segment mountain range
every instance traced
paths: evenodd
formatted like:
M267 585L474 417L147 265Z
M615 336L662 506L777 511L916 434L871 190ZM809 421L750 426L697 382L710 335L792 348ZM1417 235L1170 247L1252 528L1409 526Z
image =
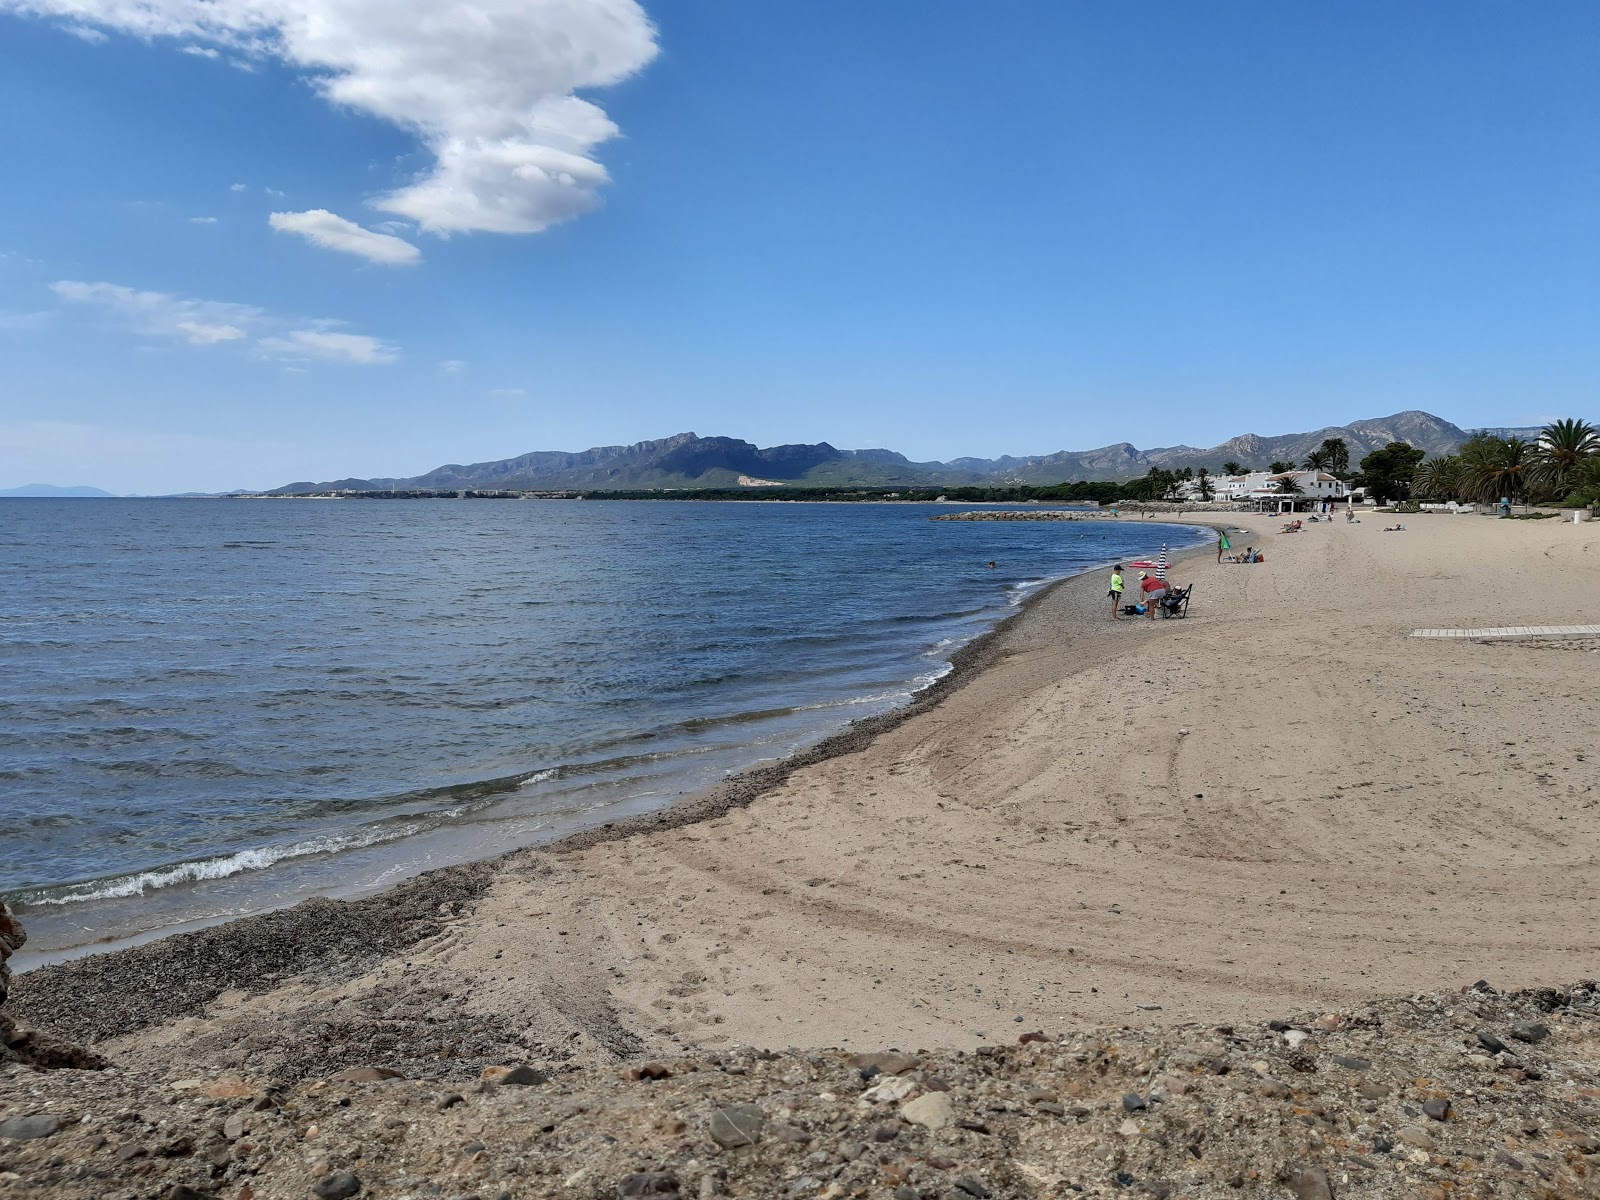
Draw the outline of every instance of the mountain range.
M752 487L774 484L794 486L938 486L972 484L1050 484L1080 480L1126 480L1158 468L1205 467L1216 473L1230 460L1260 470L1276 459L1299 463L1327 438L1344 438L1352 466L1370 451L1399 440L1435 455L1448 453L1471 435L1465 430L1432 414L1414 410L1305 433L1265 436L1245 433L1208 449L1182 445L1141 450L1126 442L1090 450L992 459L960 458L947 462L916 462L888 449L841 450L826 442L761 448L740 439L685 434L623 446L596 447L582 452L538 451L498 460L467 465L449 464L419 476L291 483L270 494L291 495L343 490L367 491L424 489L617 490ZM1537 436L1537 429L1492 430L1502 435Z

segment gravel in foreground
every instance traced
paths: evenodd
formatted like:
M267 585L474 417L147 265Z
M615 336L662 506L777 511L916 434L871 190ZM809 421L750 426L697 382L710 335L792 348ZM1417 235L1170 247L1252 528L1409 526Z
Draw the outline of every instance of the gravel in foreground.
M1378 1001L1331 1013L1291 1015L1265 1026L1098 1030L1050 1040L1017 1027L1014 1042L967 1053L948 1050L732 1050L686 1059L603 1067L534 1061L488 1068L471 1083L394 1077L384 1061L291 1085L202 1071L176 1057L165 1071L0 1069L0 1197L101 1198L448 1197L452 1198L779 1197L938 1200L1060 1196L1249 1197L1561 1197L1600 1196L1600 991L1588 983L1502 995L1481 983L1460 992Z

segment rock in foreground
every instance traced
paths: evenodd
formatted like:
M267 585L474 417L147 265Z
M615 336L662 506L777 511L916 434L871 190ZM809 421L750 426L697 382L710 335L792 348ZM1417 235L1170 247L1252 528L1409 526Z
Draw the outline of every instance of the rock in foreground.
M1501 995L1484 988L1363 1005L1343 1012L1290 1015L1266 1025L1103 1030L966 1052L915 1048L768 1052L739 1049L661 1062L651 1071L541 1064L541 1071L492 1071L453 1092L440 1081L385 1077L381 1067L284 1087L233 1077L201 1079L136 1071L96 1073L0 1069L0 1196L117 1196L515 1198L713 1197L932 1200L1070 1196L1181 1197L1568 1197L1600 1194L1600 994L1589 984ZM1504 1047L1489 1054L1483 1032Z

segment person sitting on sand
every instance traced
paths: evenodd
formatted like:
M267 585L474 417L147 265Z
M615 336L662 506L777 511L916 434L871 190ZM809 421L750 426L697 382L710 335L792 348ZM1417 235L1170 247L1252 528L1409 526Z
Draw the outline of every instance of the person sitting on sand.
M1118 611L1121 603L1124 587L1124 583L1122 575L1123 565L1119 563L1114 566L1110 581L1110 588L1108 594L1111 601L1111 616L1113 620L1121 620Z

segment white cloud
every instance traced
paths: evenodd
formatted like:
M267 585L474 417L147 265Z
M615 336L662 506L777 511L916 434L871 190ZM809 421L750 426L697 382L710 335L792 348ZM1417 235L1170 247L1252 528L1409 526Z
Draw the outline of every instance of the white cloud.
M323 208L298 213L276 212L270 214L269 223L274 230L296 233L321 247L366 258L372 262L393 265L409 265L420 261L421 255L417 247L401 238L367 229Z
M465 369L468 364L463 360L458 360L452 359L439 362L439 370L444 373L449 374L455 374L460 372Z
M623 81L646 65L656 54L655 30L637 0L455 0L451 4L421 5L382 0L0 0L0 10L69 20L144 37L168 37L208 43L248 57L275 58L304 71L327 99L414 132L435 157L431 171L374 202L436 234L475 231L528 234L588 211L608 177L592 151L619 132L603 110L577 93Z
M187 219L191 224L204 225L209 225L216 224L218 220L215 216L193 216Z
M91 44L99 44L108 40L107 35L98 29L80 25L67 25L64 30L69 34Z
M395 348L374 337L316 329L292 330L283 337L262 338L259 344L264 351L284 356L334 360L366 365L393 363L398 355Z
M234 183L230 185L230 191L236 193L241 193L247 191L247 185L244 183Z
M142 335L179 341L202 347L232 342L246 343L266 357L301 359L313 358L371 365L395 362L397 348L371 336L336 331L333 320L310 321L276 316L254 306L181 297L108 283L61 280L49 285L60 299L105 311Z
M181 52L190 55L213 59L220 57L220 51L211 47L204 47L190 44L181 47Z
M518 387L491 388L487 393L488 398L501 401L518 400L526 397L527 393L525 389Z
M267 314L250 306L222 302L186 299L159 292L141 291L105 282L85 282L65 280L52 283L49 288L59 297L70 302L100 307L122 318L143 334L180 340L197 345L211 345L245 338L244 327L260 323Z

